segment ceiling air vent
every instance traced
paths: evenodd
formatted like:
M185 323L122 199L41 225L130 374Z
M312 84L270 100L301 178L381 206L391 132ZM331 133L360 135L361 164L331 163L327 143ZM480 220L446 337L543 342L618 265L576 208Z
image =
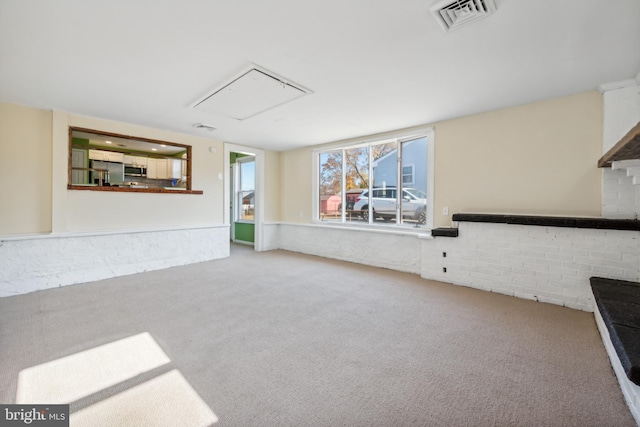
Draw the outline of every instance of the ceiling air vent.
M493 0L446 0L438 2L431 7L431 11L442 28L446 32L452 31L490 15L495 12L496 8Z
M212 131L216 130L216 128L210 125L200 123L193 126L197 129Z

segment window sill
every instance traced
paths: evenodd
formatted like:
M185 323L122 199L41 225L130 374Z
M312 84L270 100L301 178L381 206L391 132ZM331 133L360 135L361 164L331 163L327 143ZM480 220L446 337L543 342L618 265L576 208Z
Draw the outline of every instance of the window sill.
M203 194L202 190L171 189L149 188L132 188L122 187L102 186L80 185L68 185L66 189L71 190L99 191L108 192L133 193L150 193L173 194Z
M417 228L413 226L380 225L349 223L344 223L316 220L311 223L285 223L291 225L299 225L319 227L364 232L370 232L386 234L413 236L417 236L421 238L431 238L431 228L425 226Z

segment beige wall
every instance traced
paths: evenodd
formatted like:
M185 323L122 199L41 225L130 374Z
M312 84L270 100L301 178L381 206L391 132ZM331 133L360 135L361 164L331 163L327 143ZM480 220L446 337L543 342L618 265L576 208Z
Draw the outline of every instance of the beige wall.
M281 216L281 199L280 176L281 172L280 157L281 156L279 152L269 151L265 151L264 198L264 221L269 222L276 222L280 220Z
M67 126L75 126L178 143L192 146L192 189L204 191L202 195L174 194L118 193L68 190L60 197L66 197L66 202L56 208L65 212L66 223L60 224L62 231L84 231L142 229L182 226L202 226L223 224L223 181L218 178L218 173L223 172L223 143L193 136L128 124L75 115L67 115ZM57 138L67 142L68 136L61 135L54 135L54 145ZM215 153L209 152L209 147L216 147Z
M312 149L300 149L281 153L281 199L282 203L281 214L282 221L289 222L310 222L312 217L312 199L313 195L312 180Z
M2 148L0 175L0 234L111 230L223 224L223 182L217 178L224 166L222 142L155 129L58 112L51 112L7 104L0 104L0 141ZM532 214L600 216L601 171L595 167L601 148L602 122L602 102L600 93L589 92L572 96L441 122L435 124L435 226L449 225L451 214L457 212L487 212ZM203 195L112 193L67 190L67 129L71 125L181 143L193 146L193 188L205 191ZM312 217L312 147L280 153L265 151L265 221L310 222ZM441 215L444 206L449 208L450 215ZM215 153L209 152L209 147L216 147ZM26 162L14 161L25 158Z
M602 100L599 92L590 92L572 96L548 100L532 104L442 122L435 125L435 225L448 225L453 212L478 212L581 216L600 216L601 170L595 166L601 154L602 139ZM451 215L443 217L441 209L447 206Z
M51 140L52 116L50 112L0 102L0 234L27 234L49 232L51 228L51 182L52 159Z
M433 125L435 130L435 226L448 226L451 222L451 214L458 212L479 212L579 216L600 216L601 172L595 165L601 154L602 116L602 100L599 92L589 92L576 95L440 122ZM311 222L312 192L312 149L302 149L282 153L282 220L289 222ZM442 207L449 207L449 215L442 215Z
M110 230L131 230L218 225L223 223L223 181L217 175L223 172L223 143L193 136L94 118L74 115L58 111L53 112L0 103L0 138L2 153L0 164L0 234L13 234L83 232ZM126 193L67 190L68 144L68 126L76 126L179 143L192 146L192 188L203 191L203 195ZM210 152L209 147L216 147L215 153Z

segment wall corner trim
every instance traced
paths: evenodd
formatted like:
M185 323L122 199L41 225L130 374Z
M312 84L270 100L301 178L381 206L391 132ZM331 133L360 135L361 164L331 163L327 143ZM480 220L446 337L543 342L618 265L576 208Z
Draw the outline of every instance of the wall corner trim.
M640 84L640 79L639 81L640 73L634 79L630 79L614 82L604 83L599 85L598 88L599 92L604 93L610 91L633 86Z

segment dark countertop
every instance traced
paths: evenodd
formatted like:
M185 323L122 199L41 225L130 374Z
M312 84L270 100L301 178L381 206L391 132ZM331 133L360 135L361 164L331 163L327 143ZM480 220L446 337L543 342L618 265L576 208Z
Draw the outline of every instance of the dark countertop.
M640 283L596 277L589 278L598 309L610 334L611 340L627 376L634 383L640 386Z
M472 222L499 223L523 225L546 226L573 228L607 229L616 230L623 230L640 231L640 221L636 220L614 219L578 217L540 216L526 215L502 214L455 213L452 218L453 221L462 222Z

